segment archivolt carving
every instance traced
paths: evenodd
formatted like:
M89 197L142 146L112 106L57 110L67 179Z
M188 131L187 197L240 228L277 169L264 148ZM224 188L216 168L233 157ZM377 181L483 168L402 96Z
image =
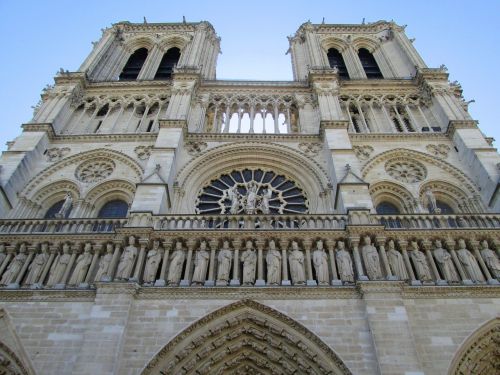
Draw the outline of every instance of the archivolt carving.
M175 33L176 34L171 34L161 39L158 44L162 51L166 52L169 48L175 47L179 48L182 52L185 47L190 41L192 38L191 34L189 36L185 34Z
M463 342L453 359L448 372L449 375L467 375L471 374L494 375L500 373L500 318L495 318L485 324L477 330Z
M133 53L136 50L140 48L144 48L148 49L149 52L155 43L153 39L150 37L146 35L131 36L130 34L124 34L124 38L126 39L124 43L124 47L129 53Z
M135 190L135 185L128 181L122 180L114 180L110 181L107 181L100 184L95 187L86 195L85 200L93 205L97 208L101 207L105 202L115 199L121 199L129 203L132 201Z
M324 36L321 40L321 45L325 52L326 53L329 49L333 48L337 49L340 53L343 53L348 47L348 45L343 39L332 36Z
M276 173L282 174L288 178L295 181L306 190L306 194L309 198L309 212L315 212L319 204L318 199L321 193L329 188L327 184L331 183L326 172L316 161L301 155L289 147L273 144L266 144L265 148L261 143L247 142L245 143L235 143L223 145L210 150L192 160L181 169L176 178L177 184L187 197L192 197L191 201L187 202L191 205L188 210L194 213L194 199L201 188L218 175L225 173L230 173L233 169L250 168L260 168L272 170Z
M259 303L249 300L243 300L217 310L194 323L177 336L162 349L145 368L141 374L209 374L244 373L275 374L307 373L312 374L352 374L337 355L315 335L299 323L275 310Z
M467 194L463 190L456 186L448 182L435 180L432 180L422 185L419 190L419 198L421 202L425 201L424 197L426 188L430 188L435 196L449 205L457 212L461 211L458 207L468 199Z
M412 150L399 148L381 153L376 156L365 165L362 170L362 178L365 179L369 172L373 170L378 164L383 163L391 159L398 158L401 160L417 160L422 163L433 165L447 172L455 178L457 183L461 185L467 191L473 194L477 192L472 181L462 172L447 162L436 158L421 152Z
M0 342L0 374L13 375L27 375L31 373L24 367L21 361L12 350L9 349L4 343Z
M379 46L379 42L366 36L362 36L364 37L359 37L353 40L352 44L355 49L355 50L359 50L361 48L365 48L371 53L373 53Z
M413 212L412 203L416 200L409 191L402 186L398 184L392 182L386 181L383 181L370 185L369 191L372 197L375 207L383 201L387 201L394 204L401 209L401 213L405 212L409 213Z
M67 180L61 180L49 184L41 188L36 192L31 200L35 203L48 207L60 200L64 199L66 193L71 191L73 200L77 200L80 196L79 188L75 182Z
M38 173L27 185L21 195L26 195L26 196L42 183L46 181L54 174L58 171L72 164L82 163L89 160L96 159L111 159L115 162L120 162L124 164L128 167L128 174L131 180L139 180L143 173L142 167L135 161L124 153L118 151L106 149L97 149L82 153L81 153L68 157Z

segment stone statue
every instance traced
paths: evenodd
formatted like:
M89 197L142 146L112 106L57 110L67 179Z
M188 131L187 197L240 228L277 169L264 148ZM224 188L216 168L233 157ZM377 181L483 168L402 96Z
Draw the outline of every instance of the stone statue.
M409 276L401 253L395 249L395 245L393 239L388 242L387 258L388 258L389 265L393 274L393 275L397 276L399 280L408 280Z
M106 253L101 259L99 263L98 269L95 276L94 281L99 282L97 281L109 280L111 275L109 275L109 267L113 257L113 244L109 242L106 246Z
M440 212L439 208L437 206L436 199L430 187L427 187L424 192L425 200L426 200L425 204L428 209L430 213L434 213L439 214Z
M84 282L86 275L92 260L92 255L90 252L92 246L91 243L86 243L84 247L84 252L77 257L76 264L71 277L68 283L70 285L78 285Z
M437 265L441 273L445 280L449 282L459 282L460 278L456 270L452 259L450 254L447 250L442 247L442 242L439 240L435 240L435 248L433 251L434 258L436 259Z
M305 276L304 267L304 257L303 252L299 250L297 241L292 241L292 248L291 252L289 256L290 270L292 281L294 285L304 285L306 280Z
M319 285L329 285L330 280L329 279L329 274L327 256L323 247L323 241L319 240L317 243L317 247L313 254L313 262L315 269L317 281Z
M412 241L410 245L411 248L410 255L413 261L414 266L419 280L424 282L428 281L432 281L432 277L426 258L425 254L419 250L418 242Z
M207 246L206 241L201 241L200 245L200 249L197 251L196 256L194 262L195 267L194 272L192 278L192 285L201 285L205 282L206 278L207 269L208 269L210 255L207 251Z
M362 252L364 259L367 274L370 280L379 280L383 278L381 269L380 265L379 256L376 248L371 243L371 238L368 236L364 236L364 244L362 248Z
M257 201L257 186L253 181L248 184L248 187L246 197L245 212L248 214L254 214L255 212L256 205Z
M0 265L1 265L7 256L5 252L5 246L4 244L0 244Z
M37 283L40 276L43 270L45 264L48 258L48 243L42 243L41 248L41 252L37 254L30 265L28 269L28 275L25 281L25 285L31 285Z
M179 241L176 242L176 247L174 251L170 256L170 263L168 272L167 281L169 285L178 285L181 277L182 269L184 264L185 258L185 252L182 247L182 243Z
M7 269L4 273L2 278L0 282L0 285L7 285L15 282L19 272L22 268L27 258L26 253L26 246L23 242L19 247L19 252L10 263Z
M458 242L459 248L457 252L458 258L463 267L468 278L473 281L484 282L485 279L479 267L478 263L476 259L473 255L466 247L465 241L461 238Z
M345 249L345 245L343 241L339 241L337 244L336 257L338 270L340 279L344 282L350 283L354 283L354 274L352 265L352 261L349 253Z
M47 284L47 286L53 286L59 283L63 276L67 266L69 263L71 257L69 253L69 246L67 243L63 243L62 254L59 254L51 267Z
M276 249L274 240L269 240L269 248L268 252L266 256L267 270L267 285L280 285L281 281L281 265L282 257L280 252Z
M135 245L135 237L130 235L129 240L129 245L124 250L121 256L117 271L114 279L123 280L128 280L131 276L136 257L137 257L138 251L137 247Z
M229 277L231 267L232 259L232 253L229 247L229 242L224 240L222 249L220 249L218 256L218 263L217 282L227 283L229 281L230 275Z
M228 189L228 196L231 202L230 213L233 214L237 214L239 210L240 203L239 202L239 193L237 187L237 185L233 185L232 187Z
M269 203L272 196L272 190L269 188L266 189L264 189L263 194L263 195L260 207L261 211L265 214L269 214L270 212L270 205Z
M70 192L67 192L63 204L58 212L55 216L55 217L60 219L65 218L66 218L70 211L72 206L73 200L72 196Z
M148 251L146 258L146 263L143 278L143 282L149 284L155 282L158 269L159 265L161 261L163 251L160 247L160 241L154 239L153 244L153 248Z
M497 256L493 250L489 249L488 243L485 239L481 244L482 248L480 252L486 265L490 270L491 273L493 277L499 279L500 277L500 262Z
M253 247L252 241L246 241L246 250L242 253L241 258L243 265L243 285L253 285L255 281L255 275L257 259L256 251Z

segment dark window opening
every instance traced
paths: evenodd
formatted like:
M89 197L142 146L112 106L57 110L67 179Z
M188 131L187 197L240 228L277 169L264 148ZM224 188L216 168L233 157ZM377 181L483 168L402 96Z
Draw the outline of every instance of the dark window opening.
M174 68L178 62L180 58L180 52L179 48L174 47L169 49L164 55L161 61L155 76L154 79L159 80L164 80L171 79Z
M60 200L51 206L47 211L44 216L44 219L52 219L56 218L56 214L58 214L62 207L65 201L66 200ZM66 212L64 218L68 217L72 209L72 204L69 209Z
M145 48L140 48L133 53L129 58L122 72L119 77L119 80L127 81L128 80L136 80L146 59L149 51Z
M96 126L95 133L96 133L98 132L101 126L103 121L101 119L98 123L97 128Z
M106 104L100 108L96 115L97 117L101 117L106 115L109 109L109 108L108 104Z
M361 48L358 52L358 55L362 66L368 79L375 79L384 78L372 54L365 48Z
M454 214L454 212L452 208L447 204L441 201L437 200L436 203L437 209L438 207L441 211L439 212L442 214Z
M389 202L384 201L377 205L376 210L377 214L384 215L395 215L400 214L400 212L396 205L393 204Z
M398 132L403 132L403 129L399 120L395 117L392 118L394 119L392 119L395 125Z
M98 214L98 218L123 218L127 216L128 209L128 205L125 201L116 199L118 200L113 200L106 203L100 210Z
M349 79L349 75L342 55L337 49L331 48L330 50L329 48L327 55L330 67L332 68L337 67L339 77L345 79Z
M148 125L147 132L150 132L152 128L154 121L155 120L150 120Z
M432 127L433 131L436 132L441 132L442 130L442 128L440 127Z
M422 132L429 132L430 131L429 127L422 127Z

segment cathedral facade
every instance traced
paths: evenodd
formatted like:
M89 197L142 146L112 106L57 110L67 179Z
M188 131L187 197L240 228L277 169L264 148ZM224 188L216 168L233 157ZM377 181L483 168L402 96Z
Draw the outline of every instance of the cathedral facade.
M220 40L210 22L137 24L121 22L107 28L77 72L59 71L52 85L44 89L32 119L1 156L0 183L0 373L15 374L398 374L497 374L500 369L500 199L499 178L500 156L469 115L459 82L449 82L446 66L429 69L398 24L382 21L363 25L303 24L288 41L294 77L293 81L244 81L215 79Z

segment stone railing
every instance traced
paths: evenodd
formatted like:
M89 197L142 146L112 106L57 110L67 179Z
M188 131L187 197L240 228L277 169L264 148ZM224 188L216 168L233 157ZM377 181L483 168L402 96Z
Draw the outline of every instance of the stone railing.
M344 229L347 223L347 215L257 215L251 215L243 214L241 215L163 215L153 216L153 228L157 230L194 230L198 229L203 230L207 229L214 230L235 229L242 230L277 230L298 229L303 230L312 229L316 230L321 229ZM129 226L135 226L142 222L142 218L140 217L130 219Z
M445 214L441 215L423 214L404 214L400 215L374 215L375 222L382 224L388 229L446 229L469 228L500 228L500 215L492 214L455 214L451 215Z
M5 234L33 234L42 233L46 234L51 233L85 233L108 232L114 232L116 228L122 227L127 221L127 219L113 218L106 219L92 218L76 218L74 219L24 219L0 220L0 235Z
M388 280L403 280L412 285L451 285L498 284L500 273L497 234L489 231L462 234L466 239L456 238L448 232L419 232L415 235L390 237L373 227L366 227L370 232L347 233L343 231L299 232L275 231L272 235L255 231L214 232L152 231L129 227L112 234L92 237L70 236L32 237L28 235L0 236L0 287L11 289L37 289L90 288L97 282L134 282L146 287L237 286L253 287L264 286L329 286L352 285L357 281Z

